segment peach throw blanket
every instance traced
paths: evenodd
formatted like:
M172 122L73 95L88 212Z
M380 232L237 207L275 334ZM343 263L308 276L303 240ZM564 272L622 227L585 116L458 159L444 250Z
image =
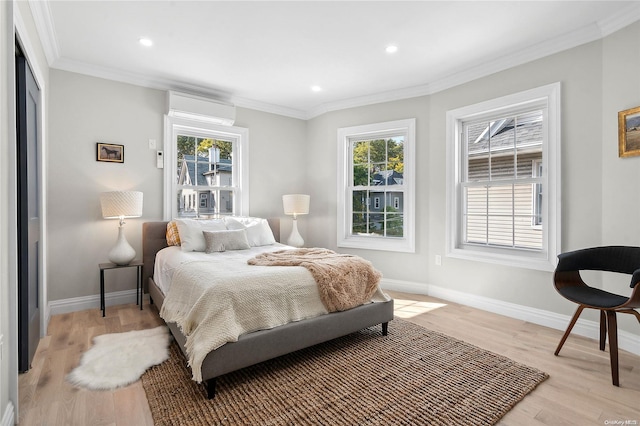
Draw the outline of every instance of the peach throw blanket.
M329 312L344 311L363 304L369 302L378 289L382 274L376 270L370 262L358 256L338 253L324 248L303 248L291 250L282 250L274 252L262 253L246 262L251 265L270 266L301 266L306 268L313 276L318 286L322 302Z

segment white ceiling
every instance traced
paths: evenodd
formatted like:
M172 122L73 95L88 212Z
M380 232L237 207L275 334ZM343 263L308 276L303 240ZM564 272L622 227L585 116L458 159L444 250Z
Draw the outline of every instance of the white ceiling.
M431 93L494 72L600 38L640 19L640 1L440 1L382 2L292 1L31 1L30 5L51 67L153 87L205 94L240 105L301 118L309 118L328 110ZM138 44L139 37L149 37L155 42L151 48ZM387 54L384 48L391 43L399 46L396 54ZM317 93L310 91L312 84L324 89Z

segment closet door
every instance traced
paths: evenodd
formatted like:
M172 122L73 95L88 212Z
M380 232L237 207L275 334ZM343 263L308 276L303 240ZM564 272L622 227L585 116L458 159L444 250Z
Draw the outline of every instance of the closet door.
M40 228L39 185L38 131L40 92L26 59L18 50L16 57L16 90L17 156L18 232L18 335L19 372L24 372L29 369L39 341L40 332L39 285L39 250Z

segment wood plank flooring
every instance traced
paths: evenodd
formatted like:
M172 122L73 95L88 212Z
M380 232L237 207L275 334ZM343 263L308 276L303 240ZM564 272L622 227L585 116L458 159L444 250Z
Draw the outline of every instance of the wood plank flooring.
M611 383L608 352L600 352L596 341L571 335L558 357L552 355L563 332L425 296L388 292L395 300L396 316L437 331L441 332L547 372L551 376L501 419L500 425L640 425L640 357L620 351L620 388L614 387ZM40 343L30 371L19 376L19 420L21 425L79 425L143 426L153 424L145 393L140 382L114 391L90 391L74 388L65 382L64 377L78 362L81 354L90 346L92 338L100 334L150 328L162 323L155 308L148 305L142 311L134 304L107 308L107 316L103 319L98 309L53 316L46 336Z

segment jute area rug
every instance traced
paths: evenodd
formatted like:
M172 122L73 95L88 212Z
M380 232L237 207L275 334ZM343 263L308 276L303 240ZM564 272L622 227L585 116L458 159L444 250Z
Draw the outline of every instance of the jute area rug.
M381 336L380 327L374 327L235 372L218 378L215 399L208 400L203 386L193 382L179 348L173 343L170 359L148 370L142 377L155 425L469 425L490 425L495 423L548 376L543 372L447 336L396 318L390 323L388 337Z

